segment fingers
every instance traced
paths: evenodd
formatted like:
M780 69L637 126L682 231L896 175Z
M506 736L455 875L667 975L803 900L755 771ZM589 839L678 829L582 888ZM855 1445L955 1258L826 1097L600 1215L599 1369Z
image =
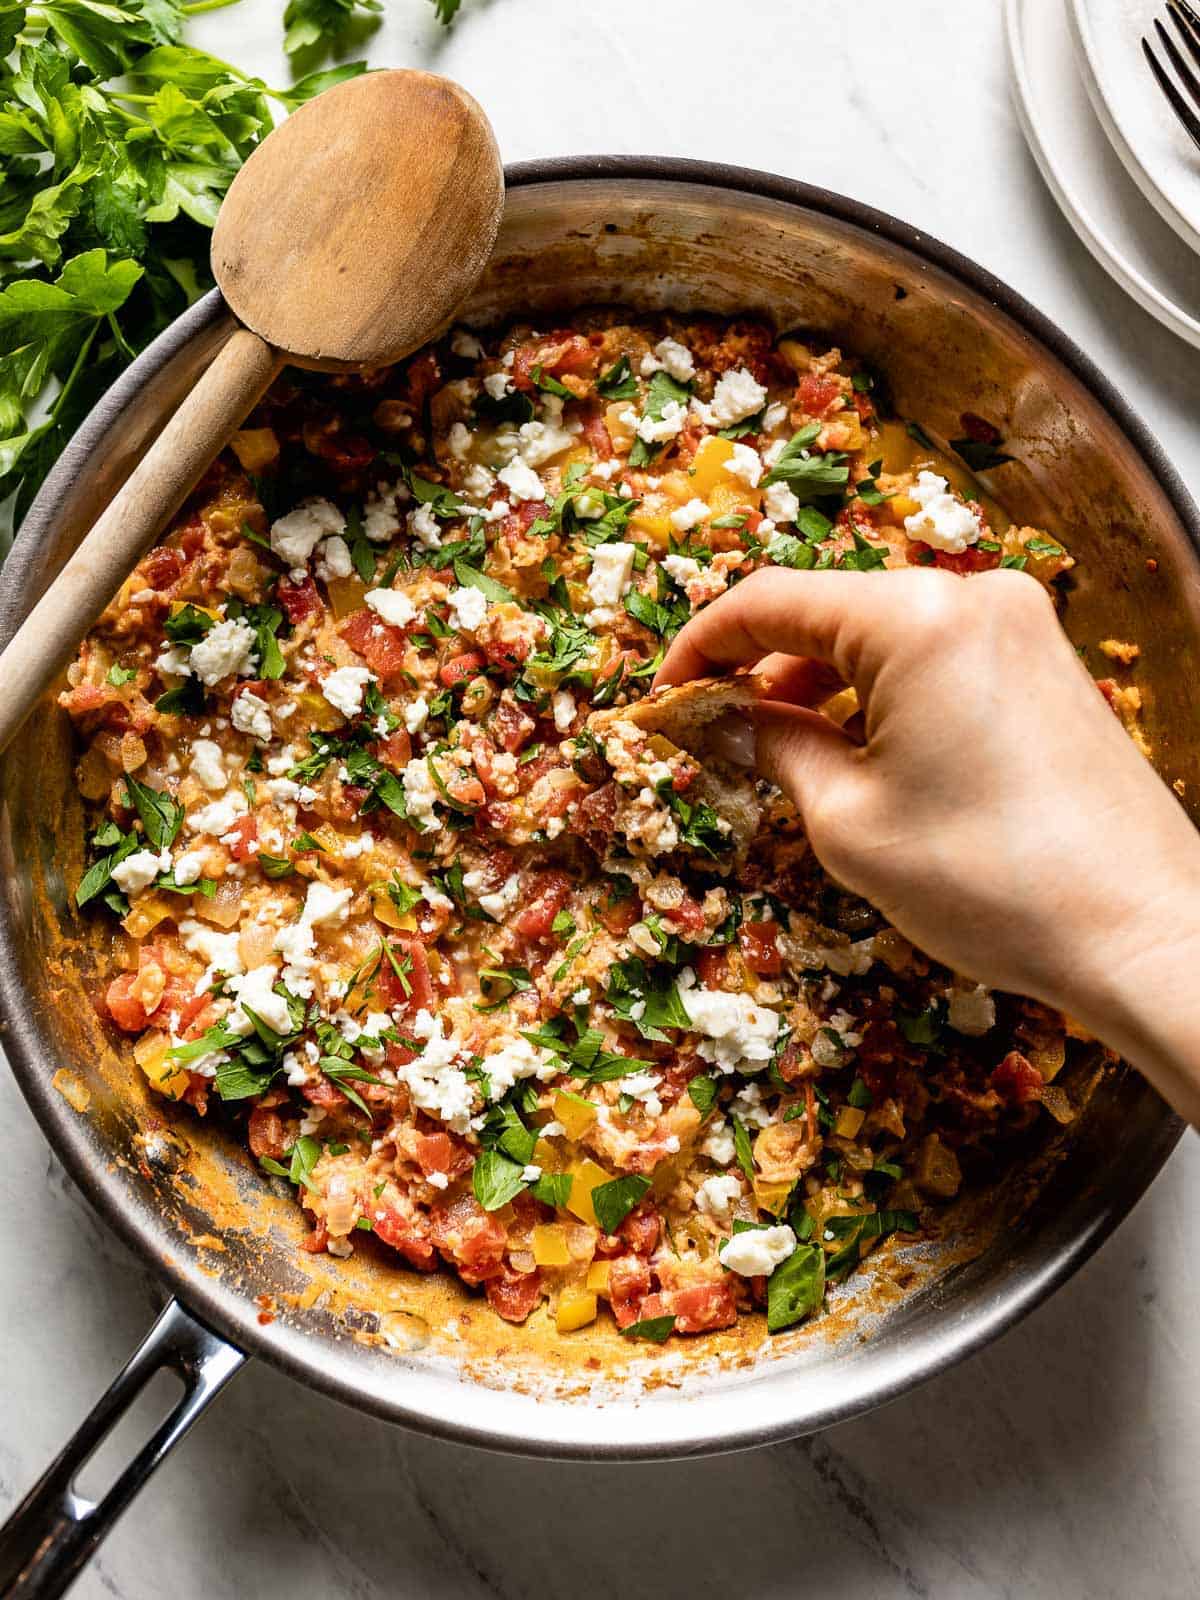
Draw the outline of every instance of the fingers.
M656 677L655 689L756 661L774 652L796 657L814 657L833 666L843 679L853 682L861 642L874 631L893 623L905 600L900 591L911 574L887 573L866 576L838 570L802 572L769 567L754 573L696 615L675 639Z
M855 746L831 720L806 708L775 702L762 702L754 707L752 714L756 735L756 764L758 771L785 792L804 816L808 805L823 788L854 773L859 757Z
M810 657L799 657L775 653L758 662L754 669L756 677L761 680L763 698L812 707L818 706L845 687L840 675L830 665Z

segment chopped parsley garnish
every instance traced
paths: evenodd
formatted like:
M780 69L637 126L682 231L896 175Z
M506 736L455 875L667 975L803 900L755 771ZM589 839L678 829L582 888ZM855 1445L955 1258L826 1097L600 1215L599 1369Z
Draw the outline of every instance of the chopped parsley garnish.
M848 482L849 471L846 455L837 452L811 453L809 449L821 432L821 425L813 422L797 432L786 445L775 465L761 480L764 488L776 483L785 483L803 504L843 492Z
M592 1203L598 1223L604 1234L615 1234L625 1219L649 1191L651 1182L645 1177L630 1174L598 1185L591 1192Z
M598 394L611 401L630 399L637 395L637 381L633 375L627 356L623 355L606 371L595 380Z

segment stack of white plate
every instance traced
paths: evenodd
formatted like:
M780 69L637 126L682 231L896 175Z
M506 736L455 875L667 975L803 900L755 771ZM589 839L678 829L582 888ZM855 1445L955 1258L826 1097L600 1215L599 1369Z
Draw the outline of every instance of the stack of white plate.
M1016 103L1024 134L1046 181L1079 237L1104 268L1154 317L1200 348L1200 157L1152 77L1141 48L1142 36L1150 37L1161 60L1165 55L1154 39L1154 20L1167 18L1165 0L1007 0L1007 37Z

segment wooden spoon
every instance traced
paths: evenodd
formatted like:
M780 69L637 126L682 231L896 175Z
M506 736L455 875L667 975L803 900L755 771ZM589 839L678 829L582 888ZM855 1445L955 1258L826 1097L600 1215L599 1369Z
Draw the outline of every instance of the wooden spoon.
M285 363L323 370L358 370L392 363L439 333L478 279L494 245L503 202L503 172L491 127L478 104L456 83L423 71L372 72L337 86L301 107L256 149L228 190L212 237L211 258L215 279L240 324L0 656L0 746L3 750L147 549Z

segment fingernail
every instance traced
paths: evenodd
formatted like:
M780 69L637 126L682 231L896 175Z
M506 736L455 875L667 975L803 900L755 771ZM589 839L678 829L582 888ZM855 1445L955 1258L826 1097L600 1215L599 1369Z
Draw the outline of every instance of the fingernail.
M755 731L751 722L743 717L730 714L711 725L707 732L707 741L714 754L734 765L747 768L753 767L755 763Z

